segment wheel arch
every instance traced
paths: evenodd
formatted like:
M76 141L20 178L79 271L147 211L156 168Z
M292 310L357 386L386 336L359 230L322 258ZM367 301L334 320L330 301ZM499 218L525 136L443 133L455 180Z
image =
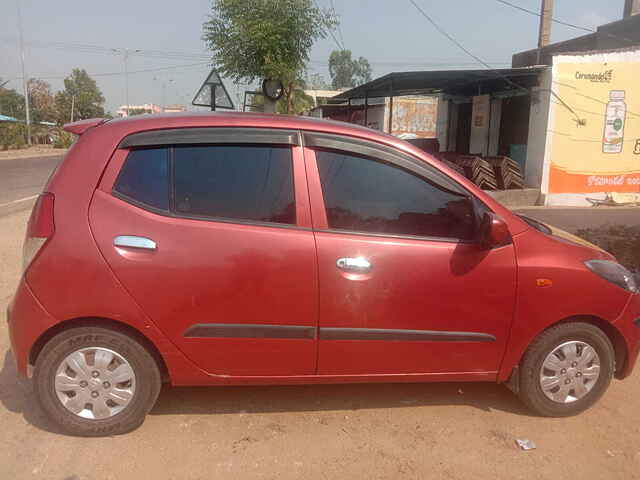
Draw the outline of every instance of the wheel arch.
M511 367L506 383L509 388L517 392L519 390L518 381L518 370L523 357L533 341L537 338L544 332L558 325L574 322L580 322L592 325L600 329L609 339L614 349L615 363L615 376L618 378L625 369L628 355L627 345L623 336L616 326L599 317L592 315L573 315L548 325L543 329L537 332L530 340L520 354L517 360Z
M151 354L159 368L163 382L169 381L169 371L165 360L157 347L149 338L136 328L128 324L107 318L97 317L81 317L63 321L54 325L42 333L34 343L29 353L29 364L34 365L40 353L47 342L58 334L71 328L80 327L101 327L111 329L127 335L131 337L143 346Z
M547 328L561 324L573 322L581 322L590 324L598 328L605 333L611 342L614 349L615 361L615 374L616 376L625 369L625 366L628 355L627 346L623 336L615 326L609 322L596 316L588 315L579 315L566 318Z

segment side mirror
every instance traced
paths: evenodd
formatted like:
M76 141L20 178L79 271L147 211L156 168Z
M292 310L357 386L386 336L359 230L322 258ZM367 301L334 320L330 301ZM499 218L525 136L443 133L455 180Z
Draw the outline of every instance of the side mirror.
M512 240L506 223L498 216L493 213L485 213L483 216L478 229L478 242L481 248L487 250L508 244Z

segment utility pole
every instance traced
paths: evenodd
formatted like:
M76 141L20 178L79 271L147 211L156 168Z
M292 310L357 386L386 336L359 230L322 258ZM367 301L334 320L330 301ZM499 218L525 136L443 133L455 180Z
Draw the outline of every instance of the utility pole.
M166 107L166 92L167 86L175 82L175 80L173 79L164 80L159 76L157 77L153 77L153 80L156 80L161 82L162 94L162 112L163 114Z
M22 26L20 4L20 0L16 0L17 11L18 15L18 23L20 47L20 52L22 75L23 88L25 105L27 140L28 145L32 145L31 134L30 110L29 103L28 81L26 77L25 68L25 64L24 47Z
M141 49L131 50L127 48L121 49L113 49L111 50L119 54L122 53L123 57L124 64L125 84L125 100L126 104L125 108L127 118L129 115L129 100L128 77L128 59L130 54L135 53L141 52Z
M71 113L70 116L70 122L73 123L74 117L74 111L75 95L72 95Z
M635 15L640 14L640 0L625 0L623 18L626 18Z
M549 44L550 40L554 1L555 0L542 0L541 8L539 32L537 59L537 64L541 64L542 49Z

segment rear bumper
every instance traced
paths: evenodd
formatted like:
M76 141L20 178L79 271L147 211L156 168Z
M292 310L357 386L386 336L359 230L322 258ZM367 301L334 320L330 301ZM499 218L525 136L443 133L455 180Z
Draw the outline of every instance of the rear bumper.
M616 377L620 379L628 377L634 370L640 350L640 295L632 295L626 307L620 316L613 324L620 332L624 338L626 344L627 354L624 365L617 372Z
M7 310L7 319L11 346L16 363L18 372L22 375L28 376L29 370L29 357L32 347L41 334L56 322L45 310L36 298L23 277L17 289L14 297Z

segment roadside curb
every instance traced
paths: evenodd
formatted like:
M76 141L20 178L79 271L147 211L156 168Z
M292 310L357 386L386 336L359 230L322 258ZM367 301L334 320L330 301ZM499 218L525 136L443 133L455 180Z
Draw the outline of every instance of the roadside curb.
M14 201L3 204L0 204L0 217L2 217L15 213L22 211L31 209L33 206L38 196L39 195L33 195L35 196L28 197Z
M41 152L30 152L26 155L4 156L0 154L0 162L6 161L17 160L24 160L36 158L53 157L66 155L68 149L59 149L59 150L48 152L49 151Z

